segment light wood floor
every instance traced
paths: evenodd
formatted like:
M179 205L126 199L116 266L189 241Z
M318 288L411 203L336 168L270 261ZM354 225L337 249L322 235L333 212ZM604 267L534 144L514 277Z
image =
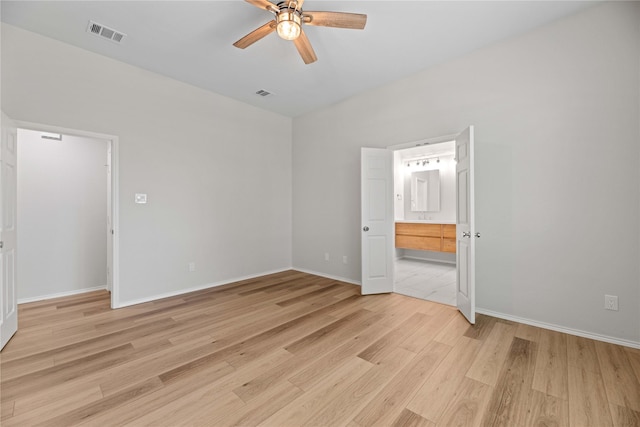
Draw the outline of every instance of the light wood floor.
M359 287L293 271L289 271L222 287L117 310L110 310L108 293L100 292L22 305L19 314L20 329L1 354L1 421L3 426L52 425L138 426L223 425L318 426L473 426L640 426L640 351L482 316L472 327L451 307L395 294L361 297Z

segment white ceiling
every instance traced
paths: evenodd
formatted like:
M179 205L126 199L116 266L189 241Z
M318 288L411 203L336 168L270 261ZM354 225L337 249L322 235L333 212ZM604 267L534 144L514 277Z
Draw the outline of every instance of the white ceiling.
M580 1L342 1L306 0L304 10L340 11L368 14L367 26L364 31L306 26L305 30L318 56L317 63L305 65L291 42L280 39L273 33L244 50L233 47L233 42L271 19L272 15L241 0L224 1L1 1L2 21L262 108L293 117L336 103L348 97L415 73L419 71L574 13L595 3ZM127 34L122 44L113 43L86 32L89 19ZM264 98L254 93L262 89L275 94Z

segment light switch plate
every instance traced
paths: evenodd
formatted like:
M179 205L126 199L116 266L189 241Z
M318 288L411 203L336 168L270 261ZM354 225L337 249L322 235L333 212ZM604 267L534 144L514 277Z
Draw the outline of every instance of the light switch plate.
M136 193L135 196L135 203L140 204L146 204L147 202L147 194L140 193Z

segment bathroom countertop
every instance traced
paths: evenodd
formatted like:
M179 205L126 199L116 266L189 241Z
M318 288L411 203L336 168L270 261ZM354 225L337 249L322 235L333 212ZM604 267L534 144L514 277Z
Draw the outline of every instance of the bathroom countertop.
M428 220L395 220L396 223L418 223L439 224L456 224L456 222L454 221L448 221Z

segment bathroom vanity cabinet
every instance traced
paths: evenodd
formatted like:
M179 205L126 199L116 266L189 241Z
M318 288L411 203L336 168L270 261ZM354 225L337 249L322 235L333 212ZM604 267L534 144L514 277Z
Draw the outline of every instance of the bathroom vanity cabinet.
M440 224L412 222L396 222L395 227L395 243L396 248L421 250L445 252L456 253L456 224Z

